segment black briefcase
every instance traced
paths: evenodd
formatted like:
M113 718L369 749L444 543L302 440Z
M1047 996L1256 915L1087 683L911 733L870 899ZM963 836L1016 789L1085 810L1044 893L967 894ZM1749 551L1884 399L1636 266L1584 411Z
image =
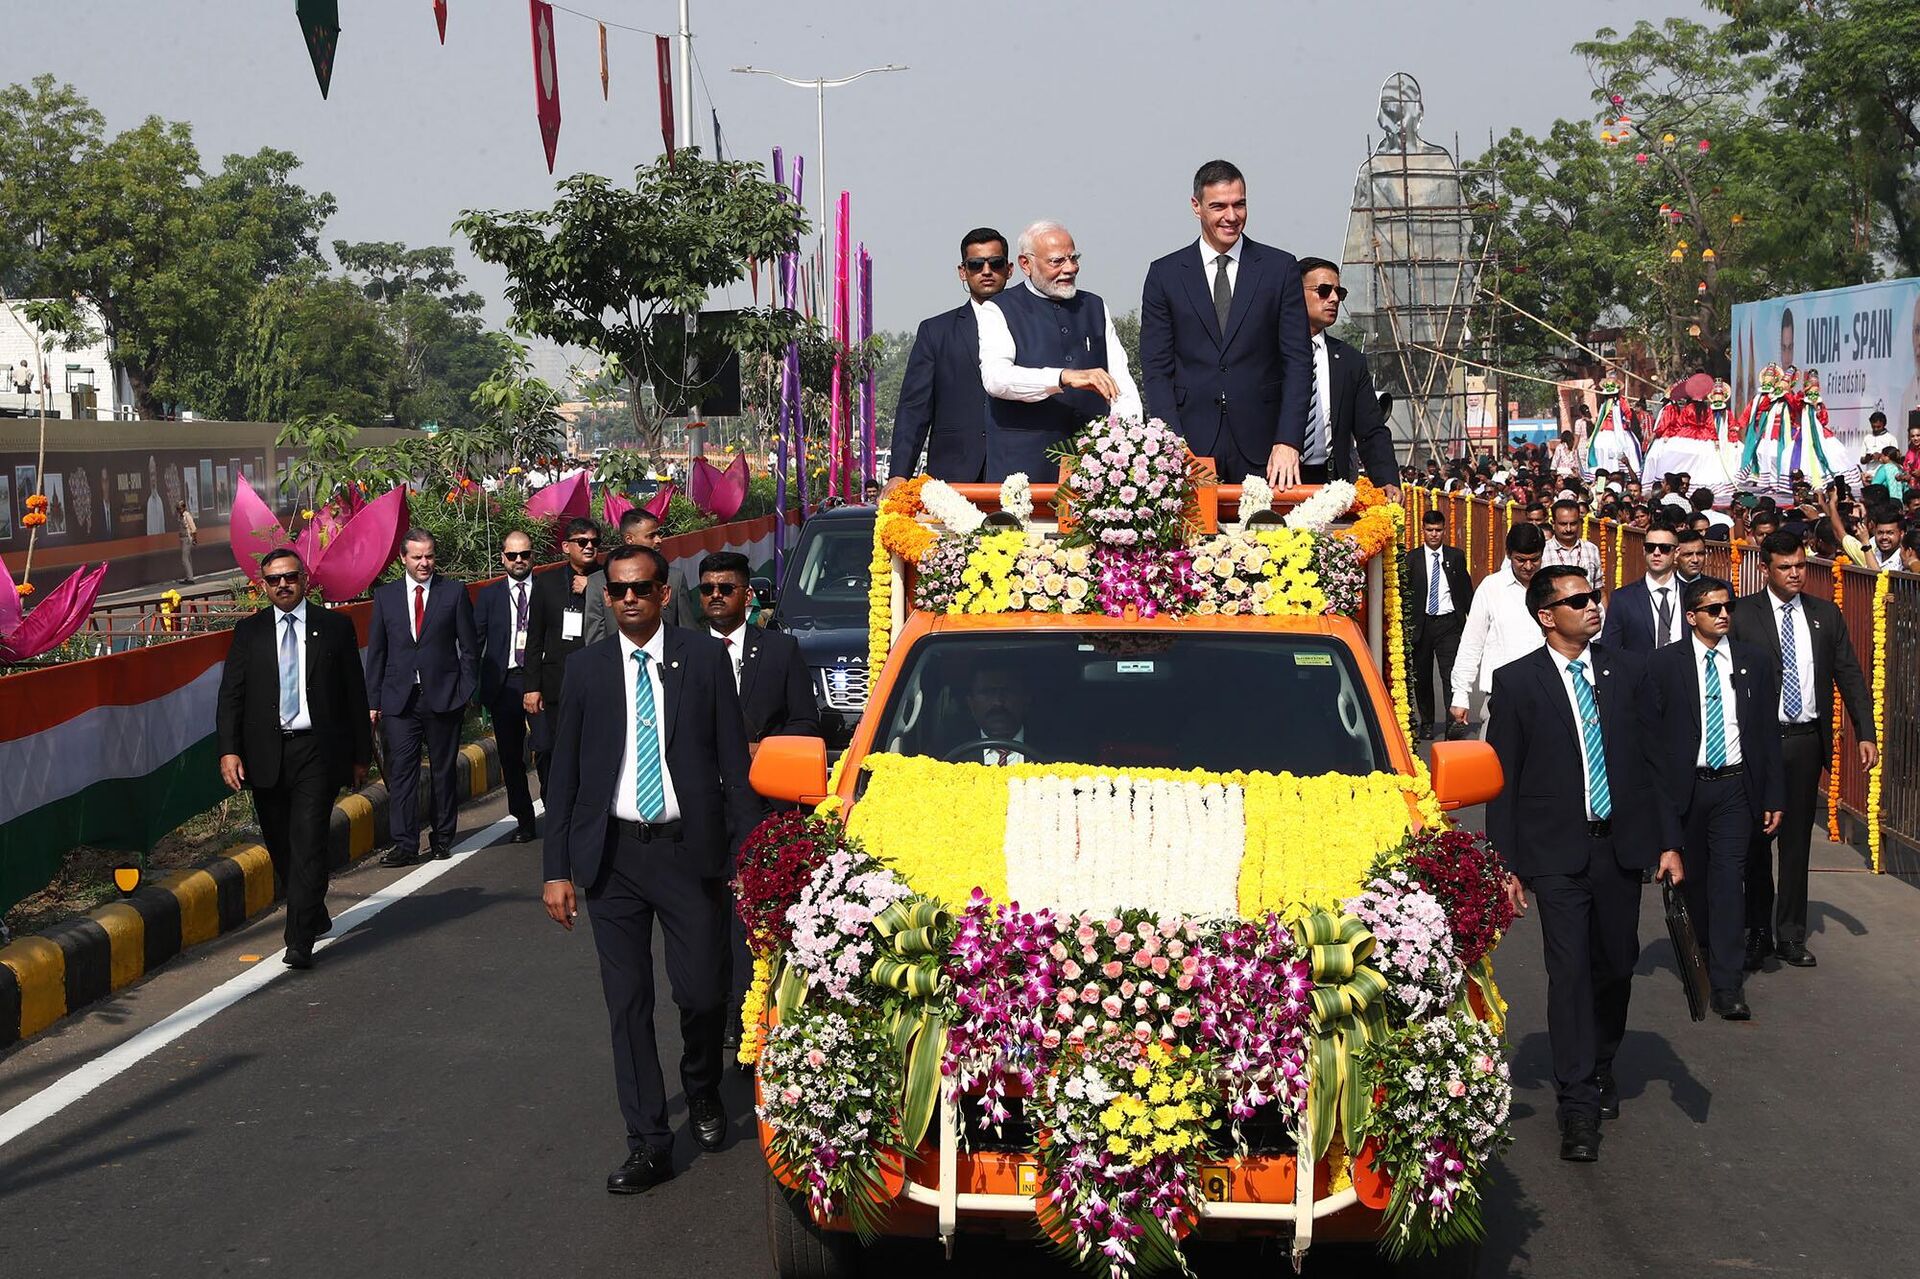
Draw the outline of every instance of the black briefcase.
M1667 928L1674 951L1679 978L1686 995L1691 1021L1703 1022L1708 1014L1711 985L1705 957L1686 906L1684 895L1672 883L1662 882L1662 892Z

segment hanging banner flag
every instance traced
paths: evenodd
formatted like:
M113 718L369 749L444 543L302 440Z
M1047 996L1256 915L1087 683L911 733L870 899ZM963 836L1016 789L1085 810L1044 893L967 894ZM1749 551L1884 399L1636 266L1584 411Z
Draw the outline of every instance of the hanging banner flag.
M432 6L437 26L440 43L444 46L445 40L447 15L448 11L447 0L433 0Z
M598 22L598 31L599 63L600 76L603 92L603 101L608 99L609 83L608 51L607 30L604 22Z
M712 113L712 120L714 136L714 160L724 162L725 158L723 142L723 136L716 108Z
M327 99L339 31L338 0L297 0L296 13L304 35L323 100Z
M659 88L662 135L666 154L671 166L674 154L675 121L674 123L671 46L668 36L656 36L656 53Z
M561 122L556 55L554 45L553 8L542 0L529 0L534 74L537 104L537 115L549 173L553 172L555 155Z

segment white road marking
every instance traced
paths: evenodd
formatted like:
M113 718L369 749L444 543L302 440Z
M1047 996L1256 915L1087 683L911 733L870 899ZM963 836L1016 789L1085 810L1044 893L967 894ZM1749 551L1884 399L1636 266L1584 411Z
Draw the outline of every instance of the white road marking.
M254 992L292 973L280 960L286 952L283 948L95 1059L80 1066L0 1115L0 1147L26 1132ZM426 863L350 908L334 920L330 933L315 943L316 955L393 904L422 889L517 824L510 815L477 831L455 846L450 859ZM544 801L535 801L536 813L544 812ZM315 980L302 973L300 980Z

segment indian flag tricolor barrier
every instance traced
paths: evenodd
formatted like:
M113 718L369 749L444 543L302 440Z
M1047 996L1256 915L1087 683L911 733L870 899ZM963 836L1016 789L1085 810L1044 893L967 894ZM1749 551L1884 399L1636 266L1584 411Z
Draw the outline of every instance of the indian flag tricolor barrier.
M217 696L230 636L221 632L0 677L0 912L44 887L58 871L65 853L79 844L142 853L175 827L219 802L228 792L219 778L215 718ZM774 515L667 538L664 546L677 586L693 581L700 557L717 550L742 551L756 567L772 558ZM371 605L363 602L344 607L365 639Z

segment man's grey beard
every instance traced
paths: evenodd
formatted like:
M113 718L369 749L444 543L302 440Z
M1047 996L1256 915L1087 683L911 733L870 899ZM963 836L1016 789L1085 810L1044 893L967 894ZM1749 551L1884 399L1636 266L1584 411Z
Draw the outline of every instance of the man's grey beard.
M1036 276L1031 278L1035 288L1045 296L1062 301L1072 300L1077 292L1077 281L1062 283L1057 280L1051 282L1043 281Z

